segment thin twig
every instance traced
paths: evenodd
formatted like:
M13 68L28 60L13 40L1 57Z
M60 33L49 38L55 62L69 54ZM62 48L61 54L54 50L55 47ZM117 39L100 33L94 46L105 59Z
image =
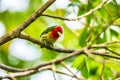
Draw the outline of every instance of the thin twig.
M113 41L105 43L105 45L117 44L119 43L120 45L120 41Z
M56 74L57 73L65 75L76 78L76 77L67 73L60 71L56 70Z
M113 41L104 43L100 44L90 46L93 48L105 48L112 47L114 43L115 44L120 44L120 41ZM115 46L114 45L114 47L115 47Z
M101 2L98 6L94 8L82 15L76 18L65 18L57 16L56 16L45 14L40 15L43 16L54 18L63 20L72 21L80 20L80 19L89 15L101 8L108 0L103 0L103 2Z
M51 65L47 65L49 66L45 66L38 69L35 69L35 68L31 70L27 70L23 72L12 73L8 75L14 78L20 77L23 76L31 75L38 72L45 70L51 70Z
M12 77L8 76L0 76L0 80L6 79L13 80L14 80Z
M22 72L10 73L9 75L5 76L0 76L0 80L3 79L7 79L14 80L14 78L18 78L18 77L30 75L35 73L38 72L45 70L51 70L51 66L45 66L41 68L40 67L37 71L36 69L30 70L26 70Z
M79 77L78 77L66 66L64 62L61 62L61 65L66 69L74 76L79 80Z
M64 18L59 16L55 16L47 14L42 14L41 16L49 17L57 19L63 20L72 21L68 18Z
M112 49L106 48L105 49L118 56L120 56L120 53L118 53L114 51L110 50Z
M53 71L52 71L54 80L58 80L56 78L55 72Z
M120 60L120 57L108 55L109 54L103 54L95 52L92 52L92 54L96 55L103 56L111 58Z
M54 63L52 65L52 71L54 80L58 80L56 79L55 70L56 72L56 67Z
M7 66L8 65L0 64L0 68L6 70L10 72L22 72L26 70L20 69L19 69Z
M65 68L72 74L74 75L74 73L66 66L64 62L61 62L61 65Z
M56 74L57 73L65 75L76 78L77 80L78 78L75 76L71 75L64 72L63 72L56 70ZM80 78L78 79L81 80L85 80L81 78Z

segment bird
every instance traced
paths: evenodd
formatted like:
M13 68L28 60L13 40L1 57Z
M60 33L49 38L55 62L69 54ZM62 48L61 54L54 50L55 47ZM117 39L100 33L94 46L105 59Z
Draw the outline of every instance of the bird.
M54 46L54 43L58 41L57 40L63 35L63 30L62 26L58 25L54 25L54 26L49 27L42 32L40 36L40 42L41 40L44 44L48 44L50 46ZM42 48L43 48L42 44L41 47Z

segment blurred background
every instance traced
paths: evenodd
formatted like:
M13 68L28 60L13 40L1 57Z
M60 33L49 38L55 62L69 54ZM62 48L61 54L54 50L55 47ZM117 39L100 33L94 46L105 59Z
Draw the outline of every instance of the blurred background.
M27 27L22 33L23 33L39 40L40 38L40 34L48 27L52 25L59 25L63 26L64 30L64 38L62 42L55 45L58 47L73 49L80 49L85 46L94 39L96 35L100 33L105 25L109 26L109 28L104 32L100 35L99 39L96 40L95 44L111 41L115 40L119 40L120 36L120 18L119 20L120 12L120 0L108 0L108 1L102 8L88 16L76 21L66 21L58 19L51 18L43 16L40 17ZM60 53L53 51L45 49L41 49L40 46L23 39L14 39L0 46L0 63L13 67L24 69L24 68L28 68L34 66L43 62L49 61L56 58L60 58L65 56L68 55L64 53ZM9 32L13 30L24 21L42 5L48 0L0 0L0 37ZM56 0L56 2L49 7L44 13L46 14L68 18L75 18L83 14L97 6L103 1L100 0ZM106 64L106 65L104 77L107 77L103 80L114 79L118 75L120 75L119 64L120 62L116 60L111 62L110 63L111 59L110 58ZM96 80L99 76L101 71L101 68L102 64L93 59L90 58L86 63L90 72L87 72L87 74L82 76L88 78L88 74L90 75L90 79L92 80ZM53 76L51 71L44 71L35 74L31 76L21 77L17 79L19 80L54 80ZM68 67L74 72L78 71L76 69L79 63L79 59L81 63L81 56L77 57L75 57L66 61ZM57 80L69 80L72 78L70 77L57 74ZM7 75L7 72L1 69L0 70L0 75ZM119 46L118 44L118 48L110 48L115 51L119 51L120 44ZM64 71L63 67L57 66L60 70ZM97 59L102 59L99 55ZM108 65L111 64L111 67ZM77 79L73 79L71 80L75 80ZM80 73L79 76L81 76ZM94 74L94 79L93 77Z

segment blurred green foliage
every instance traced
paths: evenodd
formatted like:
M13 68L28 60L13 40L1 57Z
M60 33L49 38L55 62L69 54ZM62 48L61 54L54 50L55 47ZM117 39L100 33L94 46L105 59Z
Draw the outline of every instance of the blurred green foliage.
M63 20L56 19L42 16L40 17L28 26L23 32L24 33L30 36L39 40L41 32L44 30L49 26L53 24L55 24L62 25L64 29L64 39L61 44L65 48L71 48L78 49L82 48L94 40L103 29L104 28L108 26L107 30L103 32L102 33L95 41L93 44L96 44L120 39L120 17L119 19L120 13L120 5L115 0L108 2L98 10L89 15L90 16L85 17L86 21L87 22L82 22L85 24L81 30L81 28L76 30L72 29L72 27L68 28ZM103 60L103 57L97 56L96 55L93 59L85 55L82 55L78 56L73 59L75 61L68 60L68 62L72 64L72 68L75 68L82 73L80 74L85 78L89 80L100 80L102 71L103 71L103 77L102 75L103 80L113 80L119 77L120 77L120 71L119 67L120 61L114 59L106 58L105 59L106 64L105 62L104 70L102 70L103 65L101 61ZM42 49L42 51L40 58L32 61L25 61L17 58L10 54L11 53L9 49L11 44L12 44L12 41L10 41L5 44L1 46L0 47L0 62L6 65L18 68L27 68L38 64L41 62L47 61L60 57L64 57L66 54L53 51L45 49ZM11 31L14 29L30 16L33 13L43 4L45 3L44 0L29 0L29 4L28 8L24 11L20 12L15 12L17 11L12 12L8 10L2 11L0 13L0 22L1 22L5 25L6 33ZM54 7L53 11L52 9L49 8L44 12L51 15L54 15L64 17L72 13L74 13L78 16L79 16L83 14L97 6L101 3L101 0L88 0L87 4L82 3L81 0L70 0L70 2L65 9L56 8L53 4L51 8ZM115 51L120 52L120 45L117 46L119 47L110 47L111 50ZM35 47L39 50L41 50L41 49L38 44L37 48L32 42L27 41L28 44L33 45L33 47ZM28 77L22 77L17 80L28 80ZM73 12L70 12L66 9L70 7L73 7ZM77 13L74 12L74 6L78 9Z

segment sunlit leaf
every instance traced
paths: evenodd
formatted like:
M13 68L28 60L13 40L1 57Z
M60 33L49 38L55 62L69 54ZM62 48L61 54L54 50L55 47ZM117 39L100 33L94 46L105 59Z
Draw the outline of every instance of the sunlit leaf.
M58 53L57 52L45 49L42 49L43 54L42 55L42 59L46 61L52 60L53 59L57 57Z
M82 63L80 68L82 75L86 78L90 77L89 76L89 71L87 67L86 60L84 59Z
M81 55L77 57L73 63L72 66L73 67L77 68L83 61L85 57L84 55Z
M80 34L79 40L79 44L82 48L83 47L87 45L87 41L86 40L88 36L88 33L87 28L84 28L83 32Z
M103 37L105 41L108 41L108 43L111 39L110 29L108 28L104 33L104 37Z
M118 37L119 33L112 29L110 29L111 33L111 35L113 35L117 37Z
M118 7L116 6L117 5L112 2L111 2L107 4L106 5L105 7L107 8L109 15L113 16L111 17L114 18L118 16Z
M109 80L107 79L112 78L114 77L114 75L111 69L107 67L105 67L104 70L103 75L105 80Z
M78 57L77 58L74 62L72 66L73 67L77 68L79 71L80 69L80 71L83 77L84 76L86 78L90 77L89 76L89 72L86 62L85 55L81 55Z

